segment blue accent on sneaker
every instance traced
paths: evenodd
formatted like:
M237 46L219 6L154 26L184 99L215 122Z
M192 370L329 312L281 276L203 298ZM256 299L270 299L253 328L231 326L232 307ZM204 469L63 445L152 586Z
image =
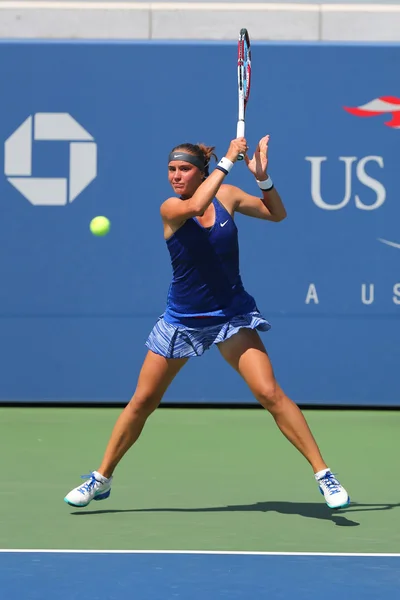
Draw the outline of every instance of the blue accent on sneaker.
M93 500L95 500L96 501L105 499L109 497L111 492L111 489L109 489L109 490L101 494L94 496Z
M83 485L79 487L77 491L78 491L83 494L86 492L91 490L97 481L92 471L90 474L81 476L82 479L89 479Z
M319 479L318 478L318 483L322 482L322 480L328 489L330 494L332 495L337 493L340 492L341 485L340 484L331 471L328 471L324 476ZM321 490L321 486L319 486L319 487L321 494L324 494L322 488Z

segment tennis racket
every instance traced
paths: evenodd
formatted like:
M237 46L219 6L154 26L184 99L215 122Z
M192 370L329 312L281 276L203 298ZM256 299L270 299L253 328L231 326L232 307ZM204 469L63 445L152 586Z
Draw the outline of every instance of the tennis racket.
M245 114L250 93L251 75L251 52L249 35L247 29L243 28L240 31L238 43L238 98L239 102L238 109L237 137L245 137ZM244 155L240 153L238 160L244 160Z

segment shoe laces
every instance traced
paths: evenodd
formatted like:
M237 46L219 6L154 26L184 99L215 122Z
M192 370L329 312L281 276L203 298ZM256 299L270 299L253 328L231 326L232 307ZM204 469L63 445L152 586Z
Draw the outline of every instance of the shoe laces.
M78 489L81 493L90 492L94 486L98 483L99 483L92 471L90 474L84 475L81 476L82 479L88 479L83 485L78 488Z
M322 486L326 488L329 493L329 494L333 494L337 493L341 491L341 486L339 482L335 477L333 473L329 472L327 472L323 477L318 480L318 483Z

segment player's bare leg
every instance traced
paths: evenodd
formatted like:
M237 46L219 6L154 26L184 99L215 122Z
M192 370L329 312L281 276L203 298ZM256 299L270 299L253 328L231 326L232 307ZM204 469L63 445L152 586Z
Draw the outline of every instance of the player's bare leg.
M304 416L299 408L283 391L276 381L270 360L258 332L244 328L227 340L218 345L221 354L234 369L242 376L258 401L270 412L279 428L285 436L309 462L319 483L321 491L330 507L337 508L349 504L348 494L331 473L326 464Z
M164 394L174 378L187 361L187 358L179 359L167 359L149 350L143 364L139 377L136 390L131 400L119 417L114 427L98 472L107 478L111 477L118 463L126 452L137 440L148 417L159 405Z
M316 472L327 468L316 442L301 411L295 403L286 396L276 381L269 357L257 332L253 330L241 329L238 334L218 345L220 352L227 361L244 379L249 386L256 399L271 413L281 431L289 440L306 458Z
M139 437L147 419L158 406L166 390L188 359L167 359L149 350L144 361L138 380L137 386L134 395L117 420L112 432L102 461L98 471L93 471L87 481L70 492L64 499L70 505L80 507L86 506L93 500L101 500L110 496L112 475L117 465L124 455Z

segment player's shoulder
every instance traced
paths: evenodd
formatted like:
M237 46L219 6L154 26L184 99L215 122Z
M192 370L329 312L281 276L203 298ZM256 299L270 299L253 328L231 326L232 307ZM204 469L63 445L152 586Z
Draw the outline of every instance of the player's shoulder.
M232 185L229 183L223 183L219 189L219 193L223 195L228 197L232 196L236 196L237 192L239 188L234 185Z
M220 191L224 194L226 195L233 196L237 195L238 191L239 193L241 189L236 186L229 184L225 184L225 183L220 186Z
M161 215L165 214L165 210L172 205L177 203L181 201L180 200L178 197L169 197L162 203L160 207L160 211Z

